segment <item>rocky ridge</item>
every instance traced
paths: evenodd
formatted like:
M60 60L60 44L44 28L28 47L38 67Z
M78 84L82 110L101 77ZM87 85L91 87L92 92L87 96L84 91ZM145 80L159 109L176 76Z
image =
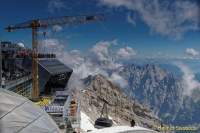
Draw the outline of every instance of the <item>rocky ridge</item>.
M115 126L116 125L130 125L130 120L134 119L138 125L148 128L156 130L160 124L160 120L146 107L133 100L132 100L126 96L124 92L117 86L108 80L104 76L100 75L95 75L97 76L89 76L83 80L83 82L86 87L81 93L81 109L92 119L93 123L100 116L104 101L103 103L102 99L103 99L107 101L109 105L108 106L108 113L109 117L113 120Z

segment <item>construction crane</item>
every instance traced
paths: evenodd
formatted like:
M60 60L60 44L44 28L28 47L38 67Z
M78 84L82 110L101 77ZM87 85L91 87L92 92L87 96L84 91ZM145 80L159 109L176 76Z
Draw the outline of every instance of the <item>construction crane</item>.
M12 32L16 30L23 29L32 29L32 89L31 98L34 100L38 99L39 97L38 75L38 42L37 38L38 34L38 30L41 28L48 28L49 26L62 25L70 25L83 24L96 21L100 21L104 19L104 16L101 14L97 14L99 15L89 15L71 16L66 16L54 18L38 19L36 19L28 21L14 25L9 25L9 26L5 28L8 32Z

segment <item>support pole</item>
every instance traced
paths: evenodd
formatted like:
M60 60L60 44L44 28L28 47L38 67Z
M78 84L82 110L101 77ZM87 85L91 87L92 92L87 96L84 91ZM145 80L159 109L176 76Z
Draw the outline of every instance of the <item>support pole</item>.
M38 79L39 78L38 73L38 49L37 34L37 29L38 31L37 25L37 21L34 21L32 24L32 95L31 93L32 100L38 100L39 96L39 92Z

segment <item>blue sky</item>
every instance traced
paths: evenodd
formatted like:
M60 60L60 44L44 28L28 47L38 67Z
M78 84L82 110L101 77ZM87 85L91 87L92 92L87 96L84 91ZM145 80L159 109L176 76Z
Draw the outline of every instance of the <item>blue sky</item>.
M105 21L92 23L84 25L80 25L68 27L63 26L61 32L51 33L50 37L59 39L66 43L67 49L77 49L83 51L85 51L90 48L96 43L103 40L108 41L116 39L118 42L118 47L123 47L128 46L133 48L138 53L136 57L163 57L178 58L191 56L199 59L200 43L199 16L199 7L198 0L187 0L179 1L181 0L173 1L169 0L165 2L154 0L99 0L79 0L78 2L73 0L5 0L1 0L0 10L1 8L0 17L0 37L2 41L9 40L16 42L22 42L29 47L31 46L31 30L23 30L10 33L5 32L3 28L10 24L14 24L26 21L27 20L37 18L45 18L51 16L59 16L72 15L101 13L105 14ZM45 39L42 35L40 39ZM195 50L198 54L194 54Z

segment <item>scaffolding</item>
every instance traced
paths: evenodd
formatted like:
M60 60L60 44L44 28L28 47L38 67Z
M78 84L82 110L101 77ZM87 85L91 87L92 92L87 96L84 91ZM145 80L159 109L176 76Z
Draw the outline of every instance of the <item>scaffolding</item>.
M75 131L79 133L80 131L80 123L81 119L80 112L80 98L79 100L78 96L73 96L73 95L69 97L65 105L64 110L64 118L66 125L66 129L67 133L71 133L71 132Z
M28 76L15 80L7 82L6 81L5 89L12 91L16 93L25 97L30 98L31 94L31 90L32 86L31 81L31 77L29 76Z

